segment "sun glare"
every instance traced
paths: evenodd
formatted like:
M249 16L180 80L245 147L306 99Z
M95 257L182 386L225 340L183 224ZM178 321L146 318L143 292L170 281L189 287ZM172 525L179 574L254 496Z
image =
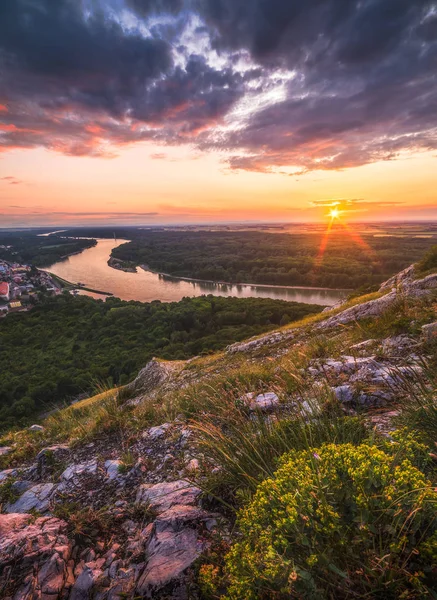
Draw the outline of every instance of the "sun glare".
M329 213L329 216L333 219L339 218L340 214L340 213L339 209L335 208L332 208Z

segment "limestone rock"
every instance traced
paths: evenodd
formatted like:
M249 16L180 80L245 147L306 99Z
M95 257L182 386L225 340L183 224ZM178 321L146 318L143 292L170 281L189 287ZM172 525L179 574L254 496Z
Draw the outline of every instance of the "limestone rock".
M196 531L190 528L179 531L170 529L154 535L147 547L148 560L146 568L138 583L136 591L141 597L154 598L156 592L173 583L180 584L180 579L183 574L194 562L200 555L204 547Z
M106 474L110 481L112 481L118 478L119 477L121 461L119 460L109 460L105 461L105 466Z
M161 424L163 425L152 427L150 428L143 433L143 437L152 439L153 440L158 439L164 436L167 431L171 426L171 425L172 424L168 423Z
M142 489L140 499L149 503L160 514L153 524L149 525L145 532L147 537L146 549L147 563L137 585L136 591L139 596L146 598L155 598L157 593L164 592L168 598L188 598L185 577L185 573L205 549L206 543L205 539L201 533L202 529L209 530L215 525L215 517L195 505L201 490L192 486L187 486L186 482L179 481L166 484L160 484Z
M96 582L102 573L101 569L93 569L89 566L85 565L85 567L76 580L72 588L69 600L88 600L91 596L91 591Z
M200 489L191 485L184 480L177 481L152 485L145 484L141 485L138 491L136 499L136 503L141 504L149 504L152 509L159 513L167 510L176 505L180 505L187 506L195 504L201 493Z
M66 535L67 524L59 519L44 517L35 520L30 514L9 514L0 516L0 590L8 589L13 596L14 600L31 600L35 599L46 600L60 598L66 582L68 574L67 563L71 553L71 546Z
M29 431L34 432L42 432L44 431L44 427L40 425L34 424L28 428Z
M135 380L126 386L125 388L128 393L141 394L149 393L159 386L172 375L177 367L177 364L168 363L154 359L152 359L139 373Z
M56 488L55 484L49 483L35 485L29 489L15 502L6 506L6 512L10 514L13 513L18 513L25 514L32 510L36 511L43 514L48 512L51 498Z
M437 322L436 322L422 326L422 333L425 340L427 342L437 341Z
M267 392L260 394L256 395L253 393L248 393L241 397L241 401L248 406L250 410L255 411L267 411L272 410L279 405L279 399L276 393L272 392Z
M353 401L354 397L354 391L351 385L342 385L333 388L333 391L337 399L342 403L348 403Z

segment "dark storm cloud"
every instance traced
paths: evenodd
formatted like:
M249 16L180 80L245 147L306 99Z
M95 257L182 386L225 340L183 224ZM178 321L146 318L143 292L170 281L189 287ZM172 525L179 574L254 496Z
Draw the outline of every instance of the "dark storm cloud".
M3 108L0 114L0 148L43 146L73 155L111 156L114 150L109 146L149 139L177 140L206 126L207 122L223 115L242 91L241 76L228 70L214 70L202 57L190 56L185 69L174 65L171 45L161 38L147 37L137 31L127 31L118 23L99 10L96 2L90 3L94 10L90 15L84 12L84 4L75 0L4 0L0 5L0 101ZM154 2L155 8L170 6L171 2Z
M138 17L125 25L114 8L123 4L98 0L4 0L0 4L0 148L42 146L73 155L111 156L119 145L150 139L166 144L193 143L204 149L216 149L231 152L230 167L267 171L284 166L293 167L293 173L317 169L340 169L393 158L403 151L437 149L437 9L427 0L313 0L310 5L299 0L127 0L125 7ZM278 100L258 109L255 101L253 109L235 128L219 129L225 117L242 97L253 98L262 84L267 90L279 69L290 74L288 85ZM251 56L251 66L244 72L237 67L242 56ZM205 38L219 54L220 62L206 50ZM189 36L183 34L196 16Z
M310 7L304 2L277 0L258 0L248 3L243 0L208 0L199 3L204 9L207 21L215 32L214 43L219 49L247 47L254 58L266 67L283 65L295 72L285 99L258 112L247 120L246 126L224 138L206 139L205 144L239 151L229 162L233 168L263 170L267 171L276 166L292 165L302 170L343 168L394 158L404 150L424 150L437 148L437 91L435 75L437 67L437 13L431 2L403 0L315 0Z

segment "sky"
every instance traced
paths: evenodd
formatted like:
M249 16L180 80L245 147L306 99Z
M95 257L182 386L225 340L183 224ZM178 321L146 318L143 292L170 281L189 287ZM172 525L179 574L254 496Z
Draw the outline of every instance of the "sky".
M0 227L61 225L124 224L133 225L234 222L303 222L324 220L335 206L344 219L354 221L437 220L437 3L420 0L206 0L0 0Z

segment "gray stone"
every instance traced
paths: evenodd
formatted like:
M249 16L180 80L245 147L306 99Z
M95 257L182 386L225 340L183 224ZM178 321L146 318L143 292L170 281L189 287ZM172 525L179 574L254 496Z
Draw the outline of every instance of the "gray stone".
M17 470L15 469L8 469L6 470L0 471L0 482L2 482L6 480L6 479L10 477L14 477L17 473Z
M344 403L348 403L353 401L354 397L354 392L353 388L349 385L343 385L332 388L335 395L339 402Z
M91 596L91 591L97 579L101 575L102 571L98 569L93 570L89 566L85 566L85 567L81 573L77 578L74 584L69 597L69 600L89 600Z
M377 341L373 339L369 339L353 345L349 348L352 350L361 351L373 346L376 342Z
M45 483L34 486L26 491L17 501L12 504L8 504L6 507L6 512L10 514L15 513L23 514L33 510L43 514L48 512L51 498L56 488L55 484L49 483Z
M120 465L123 463L119 460L109 460L105 461L105 466L106 474L110 481L112 481L118 478L120 473L119 474Z
M11 447L0 447L0 457L8 455L14 449Z
M92 460L85 463L78 464L74 464L67 467L61 476L61 480L67 481L71 481L85 474L89 474L94 475L97 473L97 469L98 465L96 460Z
M425 341L428 342L437 341L437 322L436 322L422 326L422 333Z
M171 427L171 423L165 423L165 424L158 426L153 427L144 432L143 435L144 438L149 438L153 440L158 439L164 436L167 430Z
M29 431L34 432L40 432L44 431L44 427L40 425L34 424L28 428Z
M179 479L179 481L159 483L154 485L142 484L137 492L136 503L141 504L149 504L151 508L159 513L167 510L176 505L182 505L186 506L195 504L201 493L200 489L191 485L185 481Z
M278 397L276 393L272 392L268 392L256 395L253 393L247 393L239 399L253 411L268 411L274 409L280 402Z
M406 354L410 354L412 349L418 345L416 341L408 335L403 334L401 335L395 336L384 339L381 344L383 351L386 355L396 356Z

